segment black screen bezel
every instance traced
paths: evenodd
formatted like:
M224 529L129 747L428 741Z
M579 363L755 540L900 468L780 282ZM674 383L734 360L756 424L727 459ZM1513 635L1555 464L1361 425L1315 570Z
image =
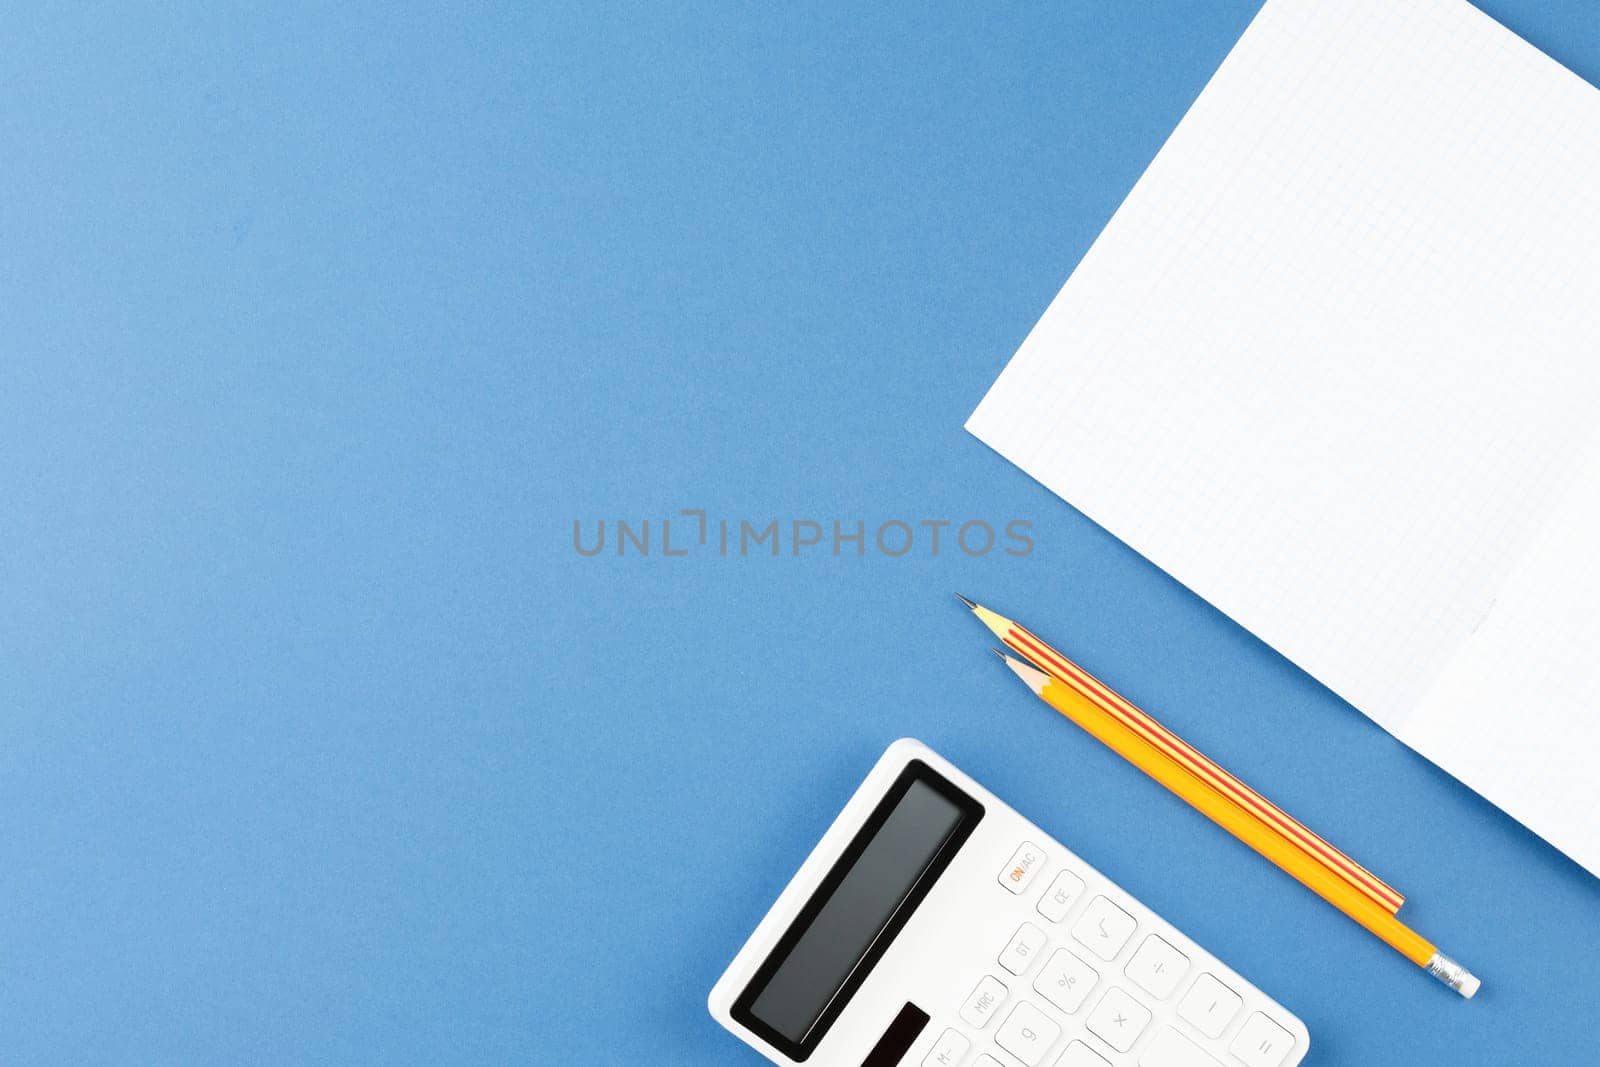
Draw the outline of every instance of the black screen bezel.
M802 1063L811 1055L855 993L885 953L983 817L984 806L919 759L912 761L905 767L734 1002L730 1013L733 1019L792 1060ZM917 782L928 786L959 809L960 817L935 854L801 1040L797 1042L776 1031L752 1013L754 1001L766 987L909 790Z

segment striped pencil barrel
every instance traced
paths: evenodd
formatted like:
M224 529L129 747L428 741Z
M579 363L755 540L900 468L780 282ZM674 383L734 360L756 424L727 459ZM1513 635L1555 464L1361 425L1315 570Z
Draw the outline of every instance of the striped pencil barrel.
M1405 901L1403 896L1372 873L1197 750L1065 656L1015 622L961 596L962 600L1006 646L1041 670L1074 689L1154 747L1269 826L1330 871L1393 916Z

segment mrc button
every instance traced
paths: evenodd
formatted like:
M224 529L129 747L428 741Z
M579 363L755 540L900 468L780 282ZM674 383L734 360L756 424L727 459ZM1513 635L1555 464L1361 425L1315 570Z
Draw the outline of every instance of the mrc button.
M1003 867L998 876L998 881L1012 893L1019 894L1025 890L1039 871L1044 865L1044 853L1038 846L1030 842L1025 842L1020 845L1007 864Z

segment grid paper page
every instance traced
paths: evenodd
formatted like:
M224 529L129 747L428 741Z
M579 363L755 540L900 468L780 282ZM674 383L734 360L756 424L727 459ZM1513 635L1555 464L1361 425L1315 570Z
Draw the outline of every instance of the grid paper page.
M1574 476L1600 408L1600 93L1461 0L1269 0L967 423L970 431L1385 726L1397 731L1462 645Z
M1600 718L1595 714L1600 685L1600 508L1600 453L1591 455L1532 546L1508 579L1486 617L1397 735L1500 806L1591 871L1600 872L1600 796L1594 788L1594 757L1600 746Z

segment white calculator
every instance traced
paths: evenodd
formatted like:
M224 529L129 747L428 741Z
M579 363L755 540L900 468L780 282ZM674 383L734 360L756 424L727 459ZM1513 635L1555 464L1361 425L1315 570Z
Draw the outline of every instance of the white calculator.
M725 1027L776 1064L809 1063L837 1067L1295 1067L1309 1050L1309 1034L1300 1020L919 741L904 739L890 746L716 984L709 997L710 1013Z

